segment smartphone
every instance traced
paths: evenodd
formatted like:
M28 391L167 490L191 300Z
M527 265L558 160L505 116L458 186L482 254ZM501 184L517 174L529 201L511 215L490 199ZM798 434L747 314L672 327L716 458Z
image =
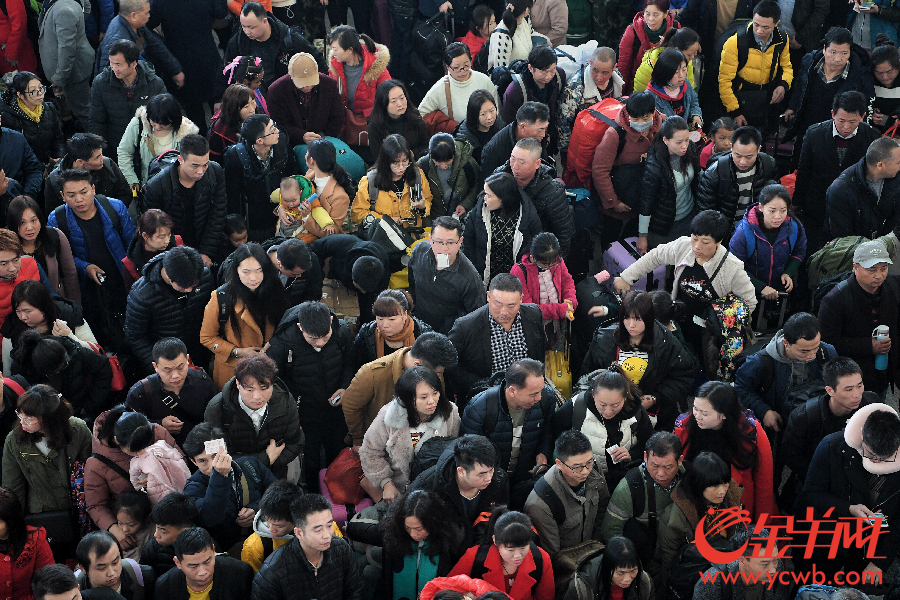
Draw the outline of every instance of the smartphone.
M106 279L105 275L101 273L98 273L97 275L97 279L101 285L105 283L105 279Z
M337 395L336 397L331 400L330 399L330 403L333 405L336 405L340 400L341 399L341 395Z
M874 5L874 2L870 1L866 2L861 2L859 8L862 11L871 11Z

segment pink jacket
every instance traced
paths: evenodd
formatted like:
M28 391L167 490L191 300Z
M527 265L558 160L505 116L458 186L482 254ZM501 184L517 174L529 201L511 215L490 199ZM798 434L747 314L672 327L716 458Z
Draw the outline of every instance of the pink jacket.
M573 279L564 263L561 259L559 265L552 270L553 282L558 294L560 302L553 304L540 304L540 298L539 272L536 265L531 262L529 254L525 254L520 262L515 263L510 272L522 281L523 287L523 295L522 302L539 304L544 320L565 319L568 307L564 300L571 300L573 312L577 305L575 287ZM520 265L525 265L525 274Z
M131 459L129 472L132 483L137 490L144 487L153 505L170 492L183 490L190 473L179 450L160 440L148 447L144 453Z

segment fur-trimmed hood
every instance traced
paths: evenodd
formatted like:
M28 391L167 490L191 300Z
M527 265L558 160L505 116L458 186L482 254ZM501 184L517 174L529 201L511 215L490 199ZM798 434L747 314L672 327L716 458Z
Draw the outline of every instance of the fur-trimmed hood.
M361 43L364 69L362 78L364 82L371 84L376 81L387 68L390 61L390 52L386 45L376 43L374 53L368 51L366 47L365 43ZM333 58L333 50L329 47L328 55L329 73L335 77L343 76L343 64Z
M864 468L867 472L878 475L885 475L900 472L900 462L886 462L876 463L863 456L862 447L862 428L869 415L877 411L890 412L897 416L897 411L887 404L881 403L875 403L859 408L856 412L847 422L844 432L844 439L845 443L860 454Z
M141 139L145 141L152 133L151 125L146 112L146 106L141 106L135 111L135 116L140 119L142 124ZM182 140L186 135L199 133L199 127L186 117L182 117L182 123L175 135L176 140Z

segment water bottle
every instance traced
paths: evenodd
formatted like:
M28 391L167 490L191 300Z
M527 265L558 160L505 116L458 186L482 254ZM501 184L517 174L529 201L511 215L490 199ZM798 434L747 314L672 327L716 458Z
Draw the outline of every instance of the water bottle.
M886 325L878 325L873 332L873 336L876 340L889 339L889 327ZM888 353L876 355L875 362L875 366L876 370L885 371L888 366Z

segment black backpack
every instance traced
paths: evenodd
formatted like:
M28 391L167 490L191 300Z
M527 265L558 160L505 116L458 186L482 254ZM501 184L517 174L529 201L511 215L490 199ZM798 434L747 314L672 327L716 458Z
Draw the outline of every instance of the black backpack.
M676 560L668 574L668 597L678 600L690 600L694 595L695 586L701 575L713 565L700 552L695 543L686 541L679 550ZM709 545L720 552L727 552L734 551L738 546L732 538L718 536L708 540ZM730 600L732 586L724 584L722 600ZM710 585L719 585L718 580Z
M454 442L456 438L439 436L430 438L422 443L415 456L411 464L409 482L414 481L418 475L437 463L440 457L446 449Z
M520 75L528 70L528 61L524 59L517 59L506 65L498 65L492 69L490 75L492 83L496 86L498 92L498 96L502 99L507 89L512 82L514 73Z
M822 300L832 289L848 279L853 274L853 270L846 270L826 279L821 280L816 286L813 292L812 303L812 313L817 315ZM850 299L848 297L848 304Z
M178 158L180 154L179 150L173 149L168 149L157 156L149 163L147 181L151 179L165 168L178 162Z
M656 548L658 525L658 514L656 506L655 487L651 483L651 492L648 496L646 476L641 472L640 467L635 467L626 472L625 479L628 485L632 501L632 517L627 520L623 529L623 536L631 540L634 544L641 559L645 564L653 558ZM637 518L644 513L645 502L649 500L647 525L641 522Z
M416 49L409 55L410 93L418 104L434 83L438 81L444 74L443 54L448 45L455 39L455 23L452 9L444 13L439 13L428 19L417 24L412 33L412 47Z
M488 61L490 42L490 38L488 38L482 45L472 62L472 69L481 73L488 74L489 70Z

